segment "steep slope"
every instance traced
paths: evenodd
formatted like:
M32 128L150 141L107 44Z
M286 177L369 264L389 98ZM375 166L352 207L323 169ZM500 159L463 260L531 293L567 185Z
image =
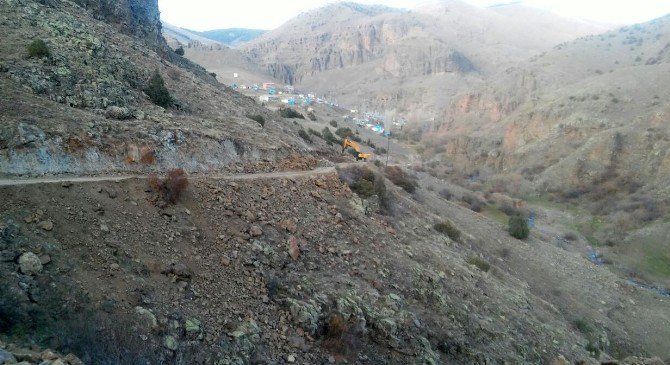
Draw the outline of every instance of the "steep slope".
M257 62L265 66L272 75L287 82L328 95L345 103L378 107L408 109L413 105L438 107L445 105L446 97L466 86L497 75L508 67L556 44L603 29L597 27L573 22L533 10L527 10L523 17L518 16L519 11L507 11L477 8L457 1L449 1L424 5L410 11L348 3L337 3L304 14L242 47ZM553 26L538 27L549 20Z
M430 156L437 151L440 159L466 175L477 170L491 182L492 174L503 174L509 187L524 196L533 192L588 209L596 217L592 223L579 228L592 237L592 244L607 244L603 251L613 259L618 272L653 281L670 288L668 245L652 237L668 232L666 222L669 207L670 165L670 124L666 121L670 108L670 93L665 85L670 81L670 16L660 19L559 45L554 50L534 58L522 67L510 69L506 76L488 87L476 88L456 99L444 116L440 131L424 138ZM640 233L634 231L646 226Z
M67 2L7 1L0 4L0 16L3 41L0 45L0 105L3 121L0 125L0 174L85 173L132 170L137 171L181 167L189 170L234 169L236 164L261 160L274 160L310 148L296 135L297 127L276 122L280 118L257 106L254 101L225 88L203 69L171 51L162 37L157 5L153 2ZM162 76L173 100L167 110L150 103L144 91L155 70ZM35 39L43 39L51 55L28 57L27 47ZM264 129L248 115L263 115L267 121Z
M537 239L522 243L502 234L501 228L468 210L422 190L414 198L388 184L388 193L402 221L373 212L366 214L360 200L335 174L237 181L195 178L180 204L159 209L144 180L0 187L0 193L9 198L0 201L0 267L0 312L4 331L17 338L27 335L34 342L51 344L61 353L73 352L87 363L135 363L140 359L150 363L187 363L192 364L269 362L403 364L549 363L560 355L572 360L587 359L591 350L621 356L651 352L668 357L668 302L630 286L605 270ZM456 241L424 226L448 217L464 230ZM579 320L585 323L582 334L572 322ZM416 202L415 198L430 200L428 207Z

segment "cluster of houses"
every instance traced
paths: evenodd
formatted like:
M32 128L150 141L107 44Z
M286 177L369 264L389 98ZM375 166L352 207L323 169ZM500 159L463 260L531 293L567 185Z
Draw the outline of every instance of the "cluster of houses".
M254 84L250 86L234 84L230 86L235 89L246 90L252 90L261 94L258 97L259 101L266 103L274 102L292 106L310 106L316 104L325 104L334 107L338 107L337 103L330 101L325 98L319 97L312 93L303 94L301 93L296 94L295 88L291 85L285 85L281 86L271 82L264 82L260 84ZM351 110L349 115L344 116L345 122L350 122L359 127L368 129L376 133L385 135L391 132L387 130L384 116L378 113L369 112L361 113L357 110ZM403 119L394 119L391 124L395 130L401 130L407 122Z
M279 86L272 82L265 82L261 84L254 84L250 86L233 84L230 86L234 89L245 90L251 90L262 93L257 98L262 102L280 102L287 105L294 105L307 106L315 104L326 104L337 108L338 104L321 97L319 97L312 93L304 94L296 94L295 88L291 85Z

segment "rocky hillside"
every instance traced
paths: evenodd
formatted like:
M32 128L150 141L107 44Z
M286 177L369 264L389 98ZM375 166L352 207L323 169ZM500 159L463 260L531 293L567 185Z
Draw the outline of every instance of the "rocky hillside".
M552 50L533 58L522 66L510 70L506 76L485 87L475 88L457 97L442 119L437 133L427 133L423 139L427 154L468 176L474 172L491 182L496 179L492 175L505 176L497 185L509 187L522 197L536 193L586 208L601 221L583 229L593 235L592 244L606 244L615 248L604 250L618 257L628 275L643 276L670 286L670 273L663 269L670 261L668 246L651 237L667 231L670 185L670 132L668 118L670 94L665 86L669 82L670 16L647 23L628 27L558 45ZM627 255L636 256L635 264L629 265ZM646 225L650 231L644 233L636 231Z
M587 360L591 357L621 357L651 353L667 357L667 303L620 280L607 271L537 239L521 243L466 208L446 202L433 193L419 190L413 197L383 179L382 200L352 193L347 184L355 183L363 170L348 168L336 173L238 179L191 178L191 185L176 205L163 205L144 180L134 179L118 182L65 183L0 187L4 198L0 203L0 298L0 330L9 340L47 344L62 353L73 353L86 363L130 363L141 359L149 363L254 363L263 362L310 364L321 363L420 364L549 363L555 359ZM434 223L447 220L456 227L449 237L431 228ZM385 209L403 220L379 213L382 203Z
M0 125L0 174L89 173L116 171L142 171L178 167L193 171L217 169L235 169L235 165L244 162L279 159L309 148L296 134L297 127L280 123L281 118L256 105L254 101L225 88L204 69L175 54L162 37L156 2L91 1L87 2L3 1L0 5L0 27L4 36L0 48L0 105L3 121ZM169 98L166 108L153 104L147 95L148 83L156 71L163 79ZM265 128L247 116L263 115Z
M472 84L496 75L512 65L554 45L601 29L600 28L567 20L535 10L514 6L504 12L502 8L482 9L455 1L423 5L410 11L349 3L339 3L302 14L284 25L243 46L253 60L262 65L275 77L285 82L326 94L344 103L359 107L366 103L370 106L406 110L417 104L421 107L444 105L448 96Z

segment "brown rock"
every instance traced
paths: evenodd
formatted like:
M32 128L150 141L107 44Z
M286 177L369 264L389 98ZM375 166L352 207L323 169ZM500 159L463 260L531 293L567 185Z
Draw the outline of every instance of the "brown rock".
M83 362L75 355L71 353L64 357L64 361L65 360L71 365L83 365Z
M291 236L288 241L289 247L289 253L292 259L294 260L298 260L300 255L300 249L298 245L297 240L294 236Z
M46 350L41 353L41 359L44 360L54 360L58 358L58 355L57 355L53 352L50 350Z
M560 355L549 364L554 365L571 365L563 355Z
M263 233L262 229L260 227L256 225L252 225L249 230L249 234L253 237L258 237L262 235Z
M292 219L285 219L281 221L280 220L279 226L280 228L285 230L290 233L295 233L297 230L297 226L296 222Z

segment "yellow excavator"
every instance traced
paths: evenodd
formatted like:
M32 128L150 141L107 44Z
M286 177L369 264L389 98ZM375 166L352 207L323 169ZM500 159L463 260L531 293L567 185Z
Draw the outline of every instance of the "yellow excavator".
M369 153L364 153L362 152L359 144L353 141L348 138L345 138L343 142L342 149L342 154L348 147L352 148L358 153L357 156L357 160L360 160L367 161L373 158L373 154Z

